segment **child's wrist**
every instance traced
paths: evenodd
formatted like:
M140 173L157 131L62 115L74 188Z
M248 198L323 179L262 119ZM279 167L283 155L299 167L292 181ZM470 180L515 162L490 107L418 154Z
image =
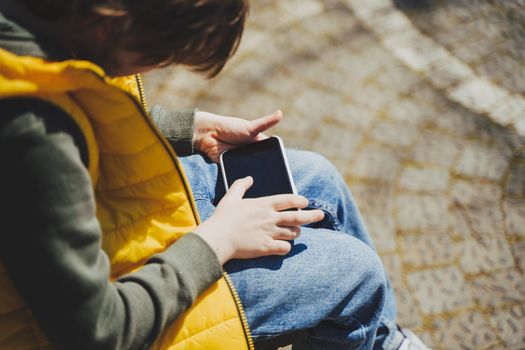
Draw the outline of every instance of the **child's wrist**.
M227 240L223 239L225 238L219 239L219 238L217 233L210 233L199 229L199 227L193 232L199 235L209 246L215 253L221 265L223 265L232 258L233 254L233 249L228 247Z

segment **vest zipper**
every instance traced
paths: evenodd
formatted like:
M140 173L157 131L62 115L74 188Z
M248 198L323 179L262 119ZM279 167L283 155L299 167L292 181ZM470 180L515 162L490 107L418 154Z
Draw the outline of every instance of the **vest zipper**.
M242 326L248 346L249 350L253 350L255 349L253 341L243 307L239 296L228 273L224 270L223 274L226 282L235 301Z
M139 96L142 107L147 114L148 111L148 104L146 98L143 81L142 76L141 74L136 74L135 77L139 93Z
M139 92L140 102L146 120L159 138L167 150L173 160L176 167L183 181L187 193L191 194L192 192L185 174L182 170L176 155L172 148L167 142L151 119L148 115L147 102L144 89L144 86L141 74L136 74L135 76ZM254 350L255 348L249 327L240 298L231 279L226 271L224 271L223 275L235 302L246 340L249 350ZM193 195L188 195L194 216L198 225L201 222Z

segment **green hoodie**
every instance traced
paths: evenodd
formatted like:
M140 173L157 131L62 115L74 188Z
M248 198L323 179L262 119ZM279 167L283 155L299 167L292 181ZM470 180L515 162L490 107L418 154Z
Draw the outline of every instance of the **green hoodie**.
M113 283L109 281L109 264L107 256L101 248L101 230L96 217L87 215L95 205L94 196L86 167L87 160L85 142L79 129L64 112L45 102L27 98L0 99L0 195L2 226L0 233L0 258L20 293L54 346L66 349L146 349L157 337L163 329L190 307L199 295L222 276L222 268L213 250L197 235L190 233L179 240L161 254L153 256L140 271L124 276ZM7 15L0 0L0 47L16 54L41 57L52 60L68 59L62 50L37 32L27 30L23 24L25 13ZM191 153L194 111L188 110L169 113L157 106L152 109L152 117L179 154ZM31 218L26 217L28 212L33 213Z

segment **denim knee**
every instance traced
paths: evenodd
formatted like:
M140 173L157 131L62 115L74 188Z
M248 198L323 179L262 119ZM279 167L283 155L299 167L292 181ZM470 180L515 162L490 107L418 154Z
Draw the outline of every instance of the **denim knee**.
M356 283L355 279L358 278L356 288L351 291L348 300L351 305L352 315L347 315L358 320L369 329L373 329L377 328L385 302L387 289L387 283L385 271L382 263L379 257L372 248L360 241L357 242L359 254L354 254L348 267L352 272L349 277L349 281Z
M342 181L342 177L331 161L330 161L321 154L309 151L289 149L287 152L290 163L294 173L300 180L305 176L311 179L322 182L327 185L333 185L334 181Z

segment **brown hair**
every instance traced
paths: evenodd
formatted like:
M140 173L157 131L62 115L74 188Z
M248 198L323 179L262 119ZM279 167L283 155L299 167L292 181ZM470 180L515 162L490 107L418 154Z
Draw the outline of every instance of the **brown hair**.
M96 21L106 21L110 24L112 34L108 41L108 50L124 40L124 49L143 54L143 65L168 65L172 63L186 65L199 72L205 72L211 78L220 72L228 60L235 52L241 39L248 10L248 0L47 0L24 0L29 9L38 16L51 20L67 18L73 23L83 23L89 16Z

